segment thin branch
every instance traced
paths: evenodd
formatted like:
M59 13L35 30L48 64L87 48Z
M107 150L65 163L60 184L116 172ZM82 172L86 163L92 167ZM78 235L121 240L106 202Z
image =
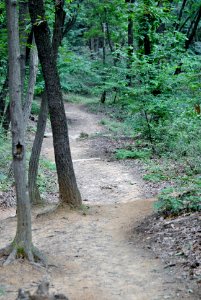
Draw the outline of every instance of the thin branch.
M194 25L190 34L188 37L188 40L186 40L185 47L187 49L188 49L193 40L197 30L201 17L201 5L198 11L197 17L194 23Z
M183 11L186 5L188 0L183 0L183 1L180 11L178 18L178 22L176 26L176 30L178 30L180 21L181 21L183 13Z

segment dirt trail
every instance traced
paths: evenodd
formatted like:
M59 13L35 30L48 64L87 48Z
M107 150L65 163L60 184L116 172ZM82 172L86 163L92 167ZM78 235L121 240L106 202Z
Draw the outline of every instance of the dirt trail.
M39 281L43 278L47 278L50 282L52 291L62 292L68 296L70 300L142 300L181 299L197 299L188 293L185 285L168 270L160 261L147 251L143 250L138 237L133 234L135 223L141 220L152 212L152 199L146 200L141 187L141 180L134 170L131 170L117 162L109 162L99 157L98 151L91 148L91 139L79 139L80 133L95 134L103 129L98 125L100 118L85 111L82 106L69 104L66 107L72 153L76 175L83 199L90 208L81 212L71 211L67 212L60 210L53 214L33 219L33 242L49 257L50 265L46 268L18 261L13 265L6 267L0 267L0 299L14 300L16 296L16 292L19 287L34 290ZM0 224L0 248L12 240L15 232L16 218L4 219ZM51 136L44 140L43 153L50 159L54 159Z

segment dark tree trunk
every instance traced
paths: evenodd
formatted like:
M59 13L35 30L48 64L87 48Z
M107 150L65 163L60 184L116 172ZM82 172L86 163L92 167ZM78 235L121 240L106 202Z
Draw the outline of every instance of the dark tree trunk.
M41 63L43 75L45 80L45 85L47 94L50 117L53 135L53 141L55 153L55 160L57 169L60 197L62 202L74 207L80 206L81 202L81 197L77 185L73 167L69 143L67 123L63 101L59 77L52 45L51 45L49 28L45 18L45 12L43 2L42 0L30 1L29 2L29 8L31 19L33 25L36 43L37 45L39 57ZM44 21L37 24L38 15Z
M201 19L201 5L194 19L191 23L188 32L188 38L185 42L185 50L188 50L195 37L198 26ZM181 73L182 71L182 64L181 61L175 71L174 75L177 75Z
M38 173L39 159L41 151L43 139L45 131L47 118L48 114L48 108L47 95L46 90L43 94L42 99L40 111L37 124L37 129L32 149L29 165L29 178L28 182L30 198L33 204L41 204L42 202L37 184L37 177ZM70 30L74 24L76 20L77 14L76 12L69 21L65 24L65 18L66 14L63 8L64 3L60 1L57 5L55 12L55 19L53 35L52 44L53 48L54 58L56 61L58 54L58 50L60 45L63 38Z
M151 53L151 44L150 39L147 33L144 37L144 54L146 55L150 55Z
M184 9L188 0L183 0L182 4L178 17L178 21L176 25L175 29L178 30L180 25L180 21L181 21Z
M193 24L195 24L192 27L192 29L189 34L188 37L188 38L185 43L185 49L187 50L191 44L194 38L199 24L201 17L201 5L200 7L197 14L196 18Z
M101 96L101 101L100 99L101 103L105 103L106 99L106 91L103 91L102 95Z

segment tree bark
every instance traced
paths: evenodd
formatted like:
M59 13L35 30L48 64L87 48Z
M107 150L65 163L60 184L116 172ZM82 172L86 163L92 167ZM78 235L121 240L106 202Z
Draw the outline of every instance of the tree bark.
M105 66L106 62L106 23L102 23L101 26L102 26L103 38L103 43L102 47L103 51L103 66ZM100 101L101 103L105 103L107 94L105 89L102 93ZM105 82L105 71L103 71L103 82Z
M192 29L188 36L188 38L185 43L185 49L187 50L191 44L195 36L199 23L201 19L201 5L200 7L197 14L196 18L194 22L194 26L193 24Z
M134 44L133 46L134 41L133 30L133 15L132 17L133 11L133 5L135 1L136 0L126 0L126 1L128 4L128 26L127 30L128 40L128 51L127 66L128 72L127 76L128 86L131 86L132 84L132 76L130 75L130 71L132 67L133 54Z
M34 95L34 90L36 82L36 78L38 69L38 55L37 48L36 48L34 36L33 37L32 44L32 48L30 52L29 72L29 78L28 87L27 91L23 108L23 112L24 120L25 131L26 131L29 118Z
M31 202L31 203L35 205L40 204L43 202L40 196L40 193L37 184L37 180L39 161L40 154L42 146L43 139L46 126L47 119L48 113L48 108L47 95L45 91L42 96L42 99L40 111L37 124L37 129L33 145L30 159L29 164L29 171L28 182L29 194Z
M40 193L37 184L37 180L39 161L40 154L42 146L43 139L45 131L47 118L48 114L48 109L47 94L45 90L42 97L41 106L37 124L37 129L32 149L29 165L29 177L28 182L30 199L33 204L40 204L43 202L40 196ZM57 59L59 47L64 36L69 32L76 20L77 16L76 12L70 20L65 24L65 20L66 14L63 8L64 3L59 1L58 5L55 1L56 8L55 13L55 20L53 34L52 42L54 57L55 61Z
M7 108L6 105L6 99L8 92L9 79L8 81L9 73L9 68L7 68L6 78L5 78L0 94L0 117L2 128L7 132L9 127L10 121L10 105L8 104Z
M42 0L30 1L29 2L29 9L34 31L39 57L41 63L43 75L45 80L45 85L47 93L49 111L53 135L53 141L55 153L55 159L57 171L59 186L60 198L62 203L65 203L73 207L79 207L81 203L81 197L77 185L73 167L69 143L67 123L63 101L59 77L54 54L50 39L50 32L45 16L43 1ZM41 18L42 22L36 23L39 15Z
M27 23L28 9L28 2L26 1L21 0L20 2L19 0L19 25L20 43L20 68L21 80L22 98L23 103L24 103L23 99L24 93L24 86L26 70L26 48L28 36L28 34L26 30Z
M0 94L0 118L3 118L5 109L6 102L6 98L8 91L8 83L9 71L7 67L7 70L6 77L2 86L2 88Z
M17 257L25 257L32 261L34 260L34 252L32 243L31 220L31 213L29 197L27 189L26 175L25 148L25 136L23 116L21 102L21 87L20 64L19 28L18 27L18 15L17 0L6 0L6 1L8 36L9 70L9 91L11 107L11 119L12 141L12 145L13 165L17 203L17 229L15 238L11 245L0 251L0 255L9 255L5 264L9 263Z
M182 4L178 17L178 19L175 29L178 30L180 25L180 21L181 21L184 9L188 0L183 0Z

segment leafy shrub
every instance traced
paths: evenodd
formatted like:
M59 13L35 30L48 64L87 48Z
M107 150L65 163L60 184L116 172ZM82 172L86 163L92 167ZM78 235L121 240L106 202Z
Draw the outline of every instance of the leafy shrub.
M166 188L168 189L164 189L162 193L160 194L158 202L155 205L158 211L166 216L173 216L178 215L185 212L201 211L201 195L200 191L197 190L197 188L193 189L185 189L177 191L175 191L171 188Z
M58 61L59 70L62 88L64 92L69 93L78 93L88 95L96 94L99 89L101 78L97 70L97 61L91 61L88 54L83 52L79 54L68 50L66 53L66 48L62 47L60 53Z
M165 175L158 173L149 173L151 174L147 174L143 176L143 179L147 181L156 182L158 182L163 181L168 179Z
M149 157L150 156L150 152L149 150L147 151L143 150L143 151L134 150L118 149L117 151L116 149L115 158L118 159L130 159L128 158L135 159L144 159Z

